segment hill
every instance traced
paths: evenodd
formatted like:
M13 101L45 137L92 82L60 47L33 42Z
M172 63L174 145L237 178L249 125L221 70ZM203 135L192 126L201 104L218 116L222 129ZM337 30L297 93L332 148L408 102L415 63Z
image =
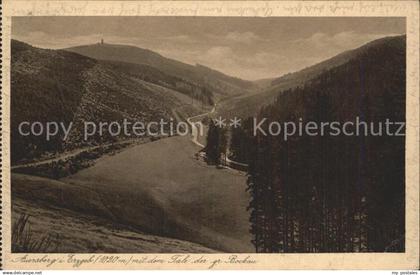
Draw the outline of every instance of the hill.
M139 64L144 65L148 65L166 74L178 77L186 80L204 88L214 93L217 99L222 97L241 94L245 93L255 88L253 82L244 80L230 76L204 66L200 65L195 66L165 57L153 51L137 47L124 45L106 44L95 44L79 46L65 49L65 50L73 52L99 60L105 60Z
M181 78L176 76L170 75L148 65L139 64L116 61L100 61L101 63L106 64L119 71L125 72L127 74L131 76L145 81L151 83L174 90L192 98L191 101L195 100L205 105L214 105L213 97L213 93L208 89L195 83Z
M126 119L130 121L140 121L145 123L162 119L169 120L175 110L179 111L183 116L198 112L198 105L192 105L191 97L201 96L202 104L210 103L211 98L210 94L202 92L195 95L187 88L188 83L160 72L148 67L123 64L112 64L100 61L71 52L60 50L51 50L36 48L22 42L12 40L11 51L11 109L12 163L25 159L33 159L39 157L43 154L59 152L87 145L98 144L114 141L119 137L113 137L108 134L92 136L87 142L83 140L82 128L85 121L102 122L122 121ZM66 143L62 141L63 133L53 137L49 142L45 142L47 136L23 136L18 133L18 126L22 121L46 123L50 121L61 122L67 125L74 123ZM192 91L195 86L191 83Z
M322 252L403 252L405 248L405 141L404 130L398 132L406 117L406 40L404 35L375 41L348 54L352 57L337 66L330 66L333 62L327 62L329 68L318 74L319 70L307 71L302 74L315 76L293 88L285 90L276 97L275 102L260 109L257 117L268 119L262 128L268 133L268 122L294 122L296 127L301 121L304 127L309 121L319 130L298 132L286 139L282 136L265 135L260 132L256 137L250 135L246 138L233 139L236 143L232 147L248 155L243 158L249 162L249 188L252 198L250 203L252 227L255 246L259 252L311 253ZM398 123L385 132L385 122ZM271 227L264 227L260 224L276 224ZM334 129L333 122L337 124L338 134ZM345 129L344 123L354 123ZM252 132L247 128L242 133Z
M307 82L334 68L338 67L352 61L369 52L371 52L382 47L391 46L399 43L406 36L397 36L395 37L387 37L375 40L355 49L344 52L324 61L294 73L289 73L278 78L271 80L271 84L265 87L264 90L258 93L252 93L241 96L234 99L227 104L221 104L219 112L227 117L236 116L245 117L255 115L259 110L263 106L273 103L279 94L284 91L292 88L301 87Z

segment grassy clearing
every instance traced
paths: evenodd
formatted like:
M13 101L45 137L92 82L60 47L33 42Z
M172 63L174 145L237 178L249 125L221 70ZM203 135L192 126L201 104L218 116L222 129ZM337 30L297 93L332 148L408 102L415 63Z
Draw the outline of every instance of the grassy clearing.
M100 195L88 190L84 190L59 181L26 175L12 174L12 215L13 228L12 235L12 251L16 253L40 253L44 252L55 253L215 253L216 251L194 243L147 234L127 225L117 223L112 217L106 216L105 210L100 201Z
M194 154L200 149L191 142L189 137L172 137L151 143L133 147L114 156L109 156L102 158L94 166L62 180L73 185L94 190L100 195L101 201L116 218L151 233L194 242L219 250L235 252L253 252L253 248L250 242L251 237L249 233L249 214L246 209L250 198L246 192L246 179L244 175L235 172L208 166L194 159Z

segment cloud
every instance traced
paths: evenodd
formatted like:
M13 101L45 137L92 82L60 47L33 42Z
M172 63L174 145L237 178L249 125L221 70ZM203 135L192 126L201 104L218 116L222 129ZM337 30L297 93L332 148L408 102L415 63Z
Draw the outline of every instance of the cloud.
M238 63L238 56L236 55L231 47L223 46L215 46L211 47L203 53L196 56L197 63L199 63L216 69L221 70L227 73L231 73L233 69L234 70Z
M257 35L252 32L229 32L225 37L225 39L233 42L250 44L253 43L260 41L263 41L263 39Z
M234 48L225 46L216 46L210 48L203 54L196 57L199 63L219 70L228 74L246 79L253 80L268 77L274 77L279 76L283 64L287 58L276 53L265 52L263 51L250 52L246 55L239 53Z
M214 43L216 43L222 45L235 43L236 44L247 44L249 45L255 43L266 41L268 40L266 40L252 32L248 31L249 32L243 32L236 31L232 32L229 32L225 34L218 35L212 34L208 34L206 35L208 39Z
M368 42L383 37L393 35L391 34L381 34L359 33L352 31L347 31L345 32L341 32L334 34L328 34L319 32L313 34L309 37L295 40L292 44L295 49L300 50L309 50L315 53L321 54L321 57L326 56L321 53L338 54L343 51L359 47Z
M215 59L219 59L228 58L232 56L233 55L233 51L230 47L222 46L217 46L211 48L204 53L204 57L210 60Z
M201 41L191 36L187 35L175 35L173 36L166 36L155 38L156 40L160 40L163 42L169 42L174 43L187 44L200 43Z
M68 37L52 37L44 32L38 31L34 31L36 32L31 32L25 35L12 35L12 38L18 40L23 41L32 45L44 48L57 49L65 48L74 46L90 44L99 42L102 36L98 34L87 35ZM115 37L114 39L119 40L119 37Z

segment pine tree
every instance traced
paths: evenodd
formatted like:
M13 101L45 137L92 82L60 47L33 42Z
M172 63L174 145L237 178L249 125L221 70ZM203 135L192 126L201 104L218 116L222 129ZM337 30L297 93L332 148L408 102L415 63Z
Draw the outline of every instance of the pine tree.
M208 163L211 164L218 164L220 156L219 153L219 128L214 124L213 120L210 120L209 127L207 135L207 141L206 146L204 149Z

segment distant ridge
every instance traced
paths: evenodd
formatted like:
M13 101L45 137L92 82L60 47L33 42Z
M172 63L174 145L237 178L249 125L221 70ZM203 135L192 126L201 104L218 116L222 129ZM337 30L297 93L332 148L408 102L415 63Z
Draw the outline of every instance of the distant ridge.
M221 97L246 93L255 87L253 82L240 79L235 77L229 76L223 73L198 64L196 66L184 63L173 59L167 58L153 51L133 46L114 44L98 44L85 45L74 47L64 49L64 50L73 52L99 60L104 60L124 62L151 66L167 74L183 78L190 81L195 82L201 86L207 87L212 92Z
M227 117L232 116L238 116L245 117L254 115L259 111L261 107L272 103L277 97L283 91L304 85L307 82L319 76L325 72L343 65L356 59L362 55L375 53L377 51L385 51L385 48L391 48L390 53L394 53L402 47L405 47L406 36L404 35L397 36L385 37L369 42L358 48L341 53L331 58L296 72L286 74L278 78L273 79L268 87L262 92L255 94L244 95L235 99L229 105L222 105L220 112ZM383 56L384 60L389 57Z

